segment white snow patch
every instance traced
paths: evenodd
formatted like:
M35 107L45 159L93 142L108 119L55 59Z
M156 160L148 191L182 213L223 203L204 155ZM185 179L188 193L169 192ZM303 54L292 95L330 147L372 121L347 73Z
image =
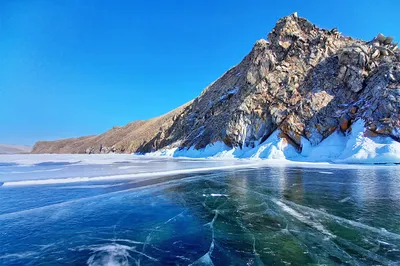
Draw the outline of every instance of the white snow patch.
M389 137L380 137L370 138L364 136L364 125L363 121L359 120L352 127L352 131L347 142L344 150L341 154L336 161L344 163L400 163L400 143L395 141Z
M237 93L239 91L239 87L235 86L233 89L229 90L226 94L222 95L219 99L219 101L222 101L226 99L229 95L233 95Z
M400 143L389 137L376 137L372 138L364 135L364 121L358 120L352 126L352 130L350 134L346 136L339 132L335 132L316 146L312 146L308 139L302 138L302 151L300 153L291 145L279 137L280 130L276 130L265 142L258 144L253 148L247 147L241 148L230 148L222 142L216 142L198 150L192 147L180 150L176 148L172 149L164 149L147 155L179 157L198 158L217 158L226 159L241 158L304 162L321 162L355 164L392 163L400 163Z

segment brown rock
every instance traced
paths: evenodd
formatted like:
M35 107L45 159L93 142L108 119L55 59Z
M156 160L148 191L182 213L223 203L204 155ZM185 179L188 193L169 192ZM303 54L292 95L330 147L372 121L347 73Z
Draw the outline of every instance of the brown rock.
M350 127L351 123L350 118L348 115L344 115L344 117L343 115L340 121L340 128L342 132L346 132Z

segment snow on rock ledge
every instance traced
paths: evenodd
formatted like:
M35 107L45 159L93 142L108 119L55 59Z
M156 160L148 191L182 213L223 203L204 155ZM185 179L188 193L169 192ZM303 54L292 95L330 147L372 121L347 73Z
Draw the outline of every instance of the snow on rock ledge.
M180 150L176 148L170 149L162 149L158 151L146 154L146 156L165 156L178 157L201 158L223 158L227 159L240 158L282 160L309 162L355 163L365 163L369 164L378 163L400 163L400 143L395 141L389 137L369 137L365 135L364 121L358 120L352 126L351 132L346 136L339 132L335 132L316 146L312 146L310 142L304 138L302 140L303 145L300 153L284 139L279 137L281 131L277 130L263 143L257 142L254 148L230 148L222 142L217 142L207 145L205 148L197 150L193 147Z

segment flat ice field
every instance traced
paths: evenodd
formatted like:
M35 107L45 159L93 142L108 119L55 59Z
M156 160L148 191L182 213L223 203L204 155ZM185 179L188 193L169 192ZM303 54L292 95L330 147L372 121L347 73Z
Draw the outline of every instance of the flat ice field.
M121 180L147 180L155 177L205 171L227 169L231 169L258 165L249 161L231 160L191 159L176 159L165 157L148 157L123 154L97 155L84 155L76 154L72 155L46 154L42 155L38 154L30 155L0 155L0 181L3 186L12 186L35 185L54 184L71 183L92 181Z
M322 162L308 162L290 161L283 157L271 159L249 158L238 159L230 156L228 152L203 154L201 150L193 155L190 151L179 153L179 159L164 154L156 153L145 156L126 154L96 154L92 155L76 154L32 154L0 155L0 186L13 186L61 184L87 182L121 180L147 180L163 176L182 174L187 174L220 170L232 170L241 168L276 167L294 166L310 168L368 168L373 166L334 164ZM204 158L189 158L201 155Z
M0 265L164 265L168 264L189 265L330 265L339 264L362 265L396 265L400 260L400 165L345 165L322 163L300 163L276 160L220 159L190 159L150 156L118 155L0 155Z

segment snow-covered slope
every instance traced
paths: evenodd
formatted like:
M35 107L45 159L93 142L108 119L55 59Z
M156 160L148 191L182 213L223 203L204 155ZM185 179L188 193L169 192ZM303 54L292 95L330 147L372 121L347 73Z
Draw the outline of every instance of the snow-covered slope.
M389 137L381 137L383 136L371 137L367 136L364 126L364 121L358 120L352 126L351 131L346 136L340 132L335 132L316 146L312 146L308 140L302 139L303 146L300 151L296 150L293 145L289 144L286 139L279 137L280 133L278 129L265 141L261 144L258 142L254 148L246 147L242 149L238 148L230 148L222 142L217 142L207 145L205 148L197 150L193 147L180 150L176 148L168 149L162 149L156 152L147 154L146 156L165 156L178 157L201 158L211 157L214 158L242 158L261 159L282 160L312 162L354 163L400 163L400 143Z

